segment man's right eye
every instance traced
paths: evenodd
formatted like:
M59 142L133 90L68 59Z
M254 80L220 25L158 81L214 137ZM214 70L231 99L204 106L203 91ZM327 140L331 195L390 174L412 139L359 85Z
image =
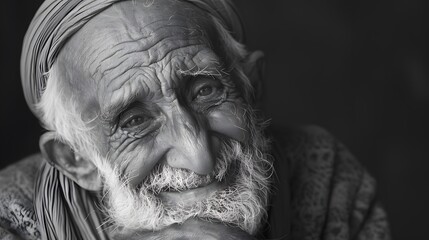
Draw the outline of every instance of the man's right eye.
M122 113L119 117L118 126L123 130L129 131L132 132L137 132L143 130L149 126L151 121L151 114L145 107L140 105L141 104L137 104L133 106L132 106Z

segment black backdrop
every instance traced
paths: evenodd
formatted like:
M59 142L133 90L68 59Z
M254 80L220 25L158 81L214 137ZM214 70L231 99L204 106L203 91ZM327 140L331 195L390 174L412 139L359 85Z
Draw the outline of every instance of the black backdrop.
M429 51L429 0L400 0L322 1L300 0L265 1L235 0L246 24L249 49L262 49L266 54L266 68L265 109L273 124L282 126L287 125L314 124L324 127L344 142L378 180L379 186L379 197L387 209L391 222L394 239L420 239L429 236L428 220L429 212L429 137ZM32 16L40 4L40 0L24 1L8 0L2 2L1 15L1 108L1 125L2 131L0 168L38 150L38 136L43 132L25 104L19 80L19 60L23 36Z

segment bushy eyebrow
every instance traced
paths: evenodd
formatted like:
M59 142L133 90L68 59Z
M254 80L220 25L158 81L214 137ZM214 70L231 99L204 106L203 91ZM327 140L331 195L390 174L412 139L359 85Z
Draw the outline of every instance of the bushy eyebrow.
M226 77L230 75L229 74L221 65L217 67L207 66L203 68L200 68L196 66L192 67L194 68L184 70L180 69L177 71L179 75L184 76L194 76L192 77L199 76L208 76L221 79Z

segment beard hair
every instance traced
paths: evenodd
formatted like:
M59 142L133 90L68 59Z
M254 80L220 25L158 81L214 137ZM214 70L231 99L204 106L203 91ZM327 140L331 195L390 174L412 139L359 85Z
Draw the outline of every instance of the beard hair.
M105 182L105 187L103 201L103 209L107 218L106 222L123 231L136 230L144 230L157 231L173 224L180 224L191 218L195 217L212 221L218 221L238 227L252 235L257 232L266 215L266 208L268 204L272 171L272 163L268 154L268 141L262 133L262 128L256 125L254 115L248 115L250 137L246 144L230 139L223 141L219 156L212 174L202 176L185 169L178 169L165 165L158 165L139 187L133 190L121 176L118 168L112 168L106 158L98 156L98 168ZM190 206L173 206L166 207L157 195L160 191L171 190L179 191L200 186L214 181L226 181L228 185L225 189L219 190L204 200L195 202Z

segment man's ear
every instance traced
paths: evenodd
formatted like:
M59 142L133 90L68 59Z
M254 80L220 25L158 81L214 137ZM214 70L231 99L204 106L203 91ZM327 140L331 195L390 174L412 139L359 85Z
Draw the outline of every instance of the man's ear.
M261 100L263 92L263 76L265 64L264 55L265 54L261 51L254 51L249 54L243 62L242 64L243 70L246 75L249 79L250 80L255 92L254 94L255 98L254 100L257 104Z
M58 139L56 133L52 132L47 132L40 137L39 143L42 154L47 161L63 174L83 188L92 191L98 191L102 189L102 183L96 167L90 160L82 158L79 154L75 153L69 146Z

